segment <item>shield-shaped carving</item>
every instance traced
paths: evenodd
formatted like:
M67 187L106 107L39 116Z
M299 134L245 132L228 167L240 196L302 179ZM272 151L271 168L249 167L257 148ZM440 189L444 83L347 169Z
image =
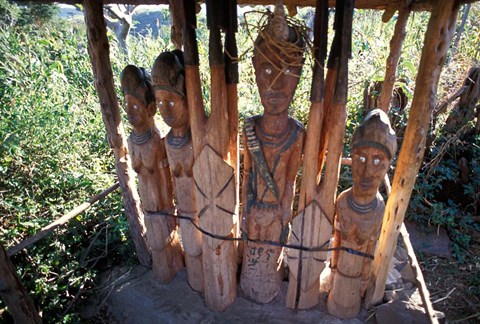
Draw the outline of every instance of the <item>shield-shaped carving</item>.
M206 231L218 236L229 236L232 232L233 227L237 222L237 216L235 213L236 199L235 192L234 169L227 163L208 145L205 145L198 157L196 159L193 167L196 189L196 201L200 227ZM205 235L204 238L213 249L216 246L215 239Z

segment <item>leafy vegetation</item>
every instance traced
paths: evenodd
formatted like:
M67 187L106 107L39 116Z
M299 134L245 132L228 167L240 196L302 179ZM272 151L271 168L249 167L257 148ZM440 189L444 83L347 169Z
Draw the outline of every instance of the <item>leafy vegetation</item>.
M0 165L0 243L6 247L11 247L115 182L113 158L105 139L105 132L94 87L84 28L58 19L25 21L20 17L35 17L31 7L17 7L4 0L0 0L0 40ZM24 283L41 309L46 322L75 322L79 320L78 302L95 289L95 276L110 266L136 263L119 192L116 192L72 220L67 227L59 229L52 235L16 255L12 258ZM407 216L421 222L427 228L446 227L454 244L454 256L464 263L470 256L469 249L478 236L480 165L479 136L473 133L446 148L444 144L450 139L442 128L446 118L440 115L431 131L431 144L415 186ZM362 116L363 93L367 82L382 80L395 18L385 24L381 22L381 13L359 9L355 14L352 56L349 66L349 93L346 144ZM442 101L459 87L466 71L479 60L480 8L476 3L472 9L456 55L445 68L440 83L438 98ZM120 54L113 34L109 34L111 46L111 58L114 75L118 77L122 68L129 63L149 68L158 54L165 49L173 49L169 41L170 28L162 23L158 30L139 33L129 39L129 59ZM412 13L407 28L407 34L398 71L401 86L410 103L429 13ZM262 112L250 57L254 35L247 34L245 26L241 24L237 38L241 59L240 63L239 105L241 118ZM292 106L292 115L307 125L312 60L308 58ZM209 102L208 87L209 79L206 42L199 42L205 103ZM459 184L459 160L462 156L468 159L470 168L470 182ZM404 112L393 106L391 113L400 132L406 126L407 106ZM345 188L351 184L348 168L342 172L340 185ZM205 39L209 36L204 23L199 23L198 38ZM298 15L307 21L311 15L310 9L301 9ZM459 196L444 195L446 188L459 191ZM441 152L444 157L434 165L429 162ZM0 303L0 320L9 318ZM47 17L51 14L40 13L38 17Z

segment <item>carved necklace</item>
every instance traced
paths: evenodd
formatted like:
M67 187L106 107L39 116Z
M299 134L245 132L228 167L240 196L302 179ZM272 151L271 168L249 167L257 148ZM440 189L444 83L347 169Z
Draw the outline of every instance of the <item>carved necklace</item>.
M264 146L271 147L278 147L283 145L288 139L291 135L292 124L290 119L289 119L286 126L285 127L281 132L274 134L267 133L261 125L261 123L257 123L257 128L260 134L261 134L260 141Z
M364 204L360 204L355 201L351 194L349 194L347 200L348 204L351 209L359 213L364 214L368 213L372 211L377 207L378 203L378 199L374 198L370 203Z
M183 147L188 143L190 142L191 138L191 129L189 128L185 133L183 136L174 136L171 130L167 135L167 141L169 145L173 148L178 149Z
M130 138L132 142L133 143L137 145L142 145L149 141L152 136L152 129L150 128L145 132L143 133L138 135L136 134L132 131L130 134Z

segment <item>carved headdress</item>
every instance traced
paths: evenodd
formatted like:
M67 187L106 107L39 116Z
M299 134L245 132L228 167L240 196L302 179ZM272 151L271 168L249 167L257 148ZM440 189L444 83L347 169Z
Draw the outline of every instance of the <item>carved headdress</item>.
M148 72L144 68L140 68L133 65L127 65L121 73L120 77L121 83L121 88L124 95L129 94L135 97L141 101L146 105L154 101L154 98L152 90L151 78Z
M273 54L278 56L283 61L291 65L303 65L304 59L304 55L306 44L305 28L286 17L285 10L283 3L280 1L275 7L273 14L269 12L266 24L260 30L256 40L255 41L255 47L254 52L256 56L259 53L267 58L270 53L268 55L262 52L261 46L266 45Z
M380 109L375 109L370 111L360 125L354 132L352 140L352 150L361 147L375 147L385 152L391 160L396 153L397 147L396 135L390 124L390 122L386 113Z
M153 86L154 90L164 90L173 92L183 97L186 97L185 86L185 77L183 57L183 52L179 50L175 50L171 52L167 51L160 54L156 59L153 66L152 71Z

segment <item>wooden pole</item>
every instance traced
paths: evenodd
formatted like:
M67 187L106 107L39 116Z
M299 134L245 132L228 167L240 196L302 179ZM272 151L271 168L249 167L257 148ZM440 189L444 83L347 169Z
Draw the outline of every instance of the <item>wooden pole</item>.
M304 172L299 205L300 213L293 221L291 238L292 243L310 247L327 246L332 234L332 230L337 186L339 174L346 118L346 110L348 75L348 61L350 54L353 11L353 1L349 0L337 1L335 20L335 34L329 58L327 78L325 82L325 96L319 96L312 87L312 104L305 148L305 155L303 168ZM291 269L286 300L287 307L303 309L314 307L318 302L319 294L319 277L325 266L327 252L316 252L290 251L289 264ZM320 175L324 158L324 150L329 150L325 163L325 172L324 177L320 179ZM320 41L326 50L326 28L324 24ZM330 134L327 139L323 138L324 131L327 127ZM322 8L326 17L326 7L323 3ZM322 22L327 24L328 18L324 17ZM314 74L314 80L320 76ZM320 55L324 60L324 53ZM321 78L323 83L323 72Z
M48 225L32 236L24 240L15 246L8 250L8 256L10 257L16 253L36 242L40 240L56 229L58 227L65 224L74 217L78 215L90 207L94 203L104 198L119 187L119 183L117 182L112 186L107 189L101 193L92 197L89 201L82 204L76 207L72 210L58 219Z
M318 236L325 237L331 235L331 227L328 221L326 225L321 223L324 219L317 208L311 207L306 210L307 206L318 204L315 198L318 192L317 177L321 170L319 163L319 150L321 139L320 135L324 113L324 64L326 56L328 31L328 4L326 0L318 0L316 6L314 25L314 67L312 84L311 88L309 120L304 149L302 185L300 193L299 207L300 213L293 221L291 243L306 246L312 246L319 243ZM317 279L324 267L324 262L319 262L314 259L321 259L319 253L309 253L299 250L291 250L288 259L290 272L288 289L286 297L286 306L290 308L308 308L318 304L319 283ZM319 233L324 229L326 233Z
M372 279L367 292L365 302L366 307L370 307L382 301L389 265L397 244L397 240L414 184L424 153L426 137L431 115L435 105L436 94L440 73L445 60L447 50L451 42L454 30L459 5L457 1L443 0L437 2L433 9L425 37L424 46L416 82L416 88L414 96L403 143L398 159L392 187L392 191L387 202L381 233L372 267Z
M411 266L415 275L415 279L417 283L420 293L424 308L429 319L432 324L440 323L439 322L434 309L430 300L430 295L427 287L422 273L415 254L413 247L409 238L409 234L406 228L404 223L402 223L400 231L402 238L409 260Z
M0 296L5 303L11 315L13 316L15 323L42 323L42 320L38 313L30 296L20 281L16 273L16 269L7 255L2 245L0 245Z
M390 42L390 52L387 60L385 76L379 98L379 108L388 113L390 105L393 89L396 77L396 73L402 47L406 34L406 26L410 11L410 0L408 0L404 7L400 9L395 27L394 34Z
M238 51L236 43L236 33L238 28L237 23L237 0L230 0L226 2L226 10L227 14L224 16L227 20L224 27L225 33L225 69L227 100L228 126L229 138L229 155L230 165L234 166L235 182L235 190L236 202L240 201L239 192L240 185L239 175L240 177L239 164L239 152L238 145L239 137L238 122L239 118L238 107L238 94L237 85L239 81L238 64ZM237 262L241 264L241 258L242 254L240 250L237 256ZM238 237L240 229L238 225L235 236ZM238 216L238 208L235 212Z
M185 19L183 35L185 54L185 65L186 87L192 136L193 149L195 157L193 172L197 189L196 198L200 227L213 234L226 237L234 237L238 228L238 219L235 183L235 167L232 163L229 146L230 141L228 99L224 59L222 48L220 29L223 2L215 1L207 1L207 22L210 30L209 45L209 58L211 77L211 115L207 117L204 110L203 99L200 79L198 50L195 31L196 25L195 0L183 0ZM237 264L236 245L233 241L221 240L204 235L202 243L204 274L204 288L206 304L211 309L215 311L222 311L235 300L237 287L236 276Z
M131 165L131 159L128 153L127 143L121 119L118 101L115 90L111 65L109 58L109 47L105 23L103 15L103 7L101 1L91 0L85 0L83 3L84 7L85 21L87 27L88 49L89 55L91 60L96 89L99 97L101 111L109 142L114 152L116 170L122 193L125 208L125 212L129 222L130 231L135 247L138 259L141 264L148 267L151 265L151 256L146 240L146 231L138 193L135 186L133 171Z

